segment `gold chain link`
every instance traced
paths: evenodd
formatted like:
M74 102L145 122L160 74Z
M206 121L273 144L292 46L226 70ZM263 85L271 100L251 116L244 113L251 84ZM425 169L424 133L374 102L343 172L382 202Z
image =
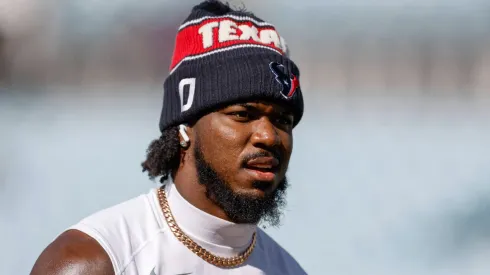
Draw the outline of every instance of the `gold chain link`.
M227 268L232 268L240 265L244 263L248 258L251 254L255 246L256 242L256 233L253 234L252 241L248 248L240 255L229 258L222 257L213 255L205 249L188 237L180 228L176 223L170 209L167 198L165 192L162 188L158 188L158 194L160 205L167 223L176 238L182 243L190 250L198 256L207 262L218 267Z

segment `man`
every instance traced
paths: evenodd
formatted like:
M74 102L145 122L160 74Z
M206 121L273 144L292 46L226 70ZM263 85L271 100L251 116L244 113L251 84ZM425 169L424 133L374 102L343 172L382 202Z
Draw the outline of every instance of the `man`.
M160 120L161 137L150 144L143 167L152 179L159 177L164 186L152 190L148 193L90 216L63 233L44 250L35 264L31 274L122 274L126 275L231 274L306 274L297 262L261 229L257 225L263 223L278 225L288 183L285 176L293 146L292 131L303 115L303 100L299 84L299 70L288 57L286 45L273 26L245 11L236 11L217 1L206 1L194 7L189 17L179 29L170 74L165 82L164 102Z

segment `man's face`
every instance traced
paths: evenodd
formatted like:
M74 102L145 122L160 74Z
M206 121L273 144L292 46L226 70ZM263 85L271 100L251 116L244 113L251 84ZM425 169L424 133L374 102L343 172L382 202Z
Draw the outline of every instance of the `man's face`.
M287 185L286 173L293 146L292 130L293 122L293 115L281 106L264 102L251 102L232 105L202 117L193 127L195 135L194 152L194 157L200 183L207 187L208 196L223 209L233 221L241 223L256 223L261 220L265 220L274 225L279 222L280 208L284 203L284 196Z

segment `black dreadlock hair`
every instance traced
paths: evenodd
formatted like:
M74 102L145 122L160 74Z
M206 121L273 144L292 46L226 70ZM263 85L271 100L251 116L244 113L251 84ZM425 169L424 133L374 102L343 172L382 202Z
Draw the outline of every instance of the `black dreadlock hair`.
M160 138L152 141L146 151L146 159L142 164L143 172L147 172L151 180L153 180L157 177L161 177L160 182L162 183L175 173L180 164L180 151L178 127L170 127L163 131Z

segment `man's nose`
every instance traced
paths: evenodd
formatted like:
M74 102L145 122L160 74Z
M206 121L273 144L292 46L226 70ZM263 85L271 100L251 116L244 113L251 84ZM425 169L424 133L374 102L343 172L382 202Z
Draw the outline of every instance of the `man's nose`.
M281 140L276 128L271 122L268 118L264 117L258 120L257 119L251 139L254 146L260 147L260 145L265 146L269 148L276 147L281 144Z

